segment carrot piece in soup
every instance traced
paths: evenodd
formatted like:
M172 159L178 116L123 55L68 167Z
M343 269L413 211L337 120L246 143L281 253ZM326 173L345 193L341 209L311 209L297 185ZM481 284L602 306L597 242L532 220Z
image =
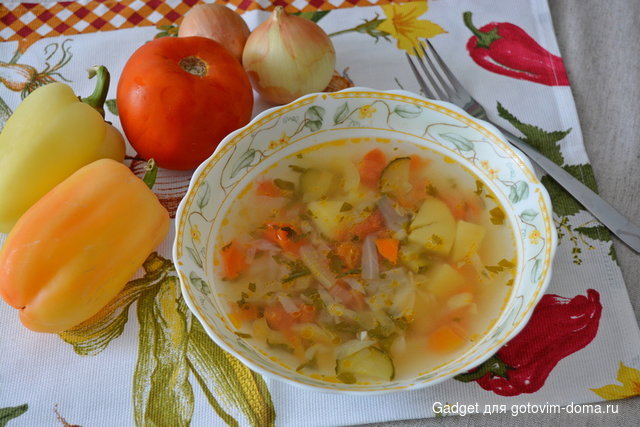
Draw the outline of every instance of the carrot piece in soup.
M466 214L466 203L460 197L453 195L448 194L441 197L442 201L448 206L451 212L455 219L459 220L465 218Z
M466 201L466 210L464 219L469 222L473 222L475 223L479 222L479 217L480 219L482 213L482 209L479 198L475 197Z
M383 238L381 239L376 239L375 242L378 252L380 255L392 263L395 264L397 261L399 245L399 240L392 238Z
M428 349L433 352L444 353L453 351L460 347L464 342L463 337L450 325L443 325L438 328L428 337L427 344Z
M411 189L406 194L396 197L396 201L403 207L410 209L414 209L420 206L428 194L427 187L429 183L427 178L422 172L429 163L429 160L423 158L415 154L410 156L409 171L409 184L411 185Z
M387 163L385 154L379 149L373 149L363 156L359 163L358 167L360 176L360 180L362 184L370 188L377 188L381 174Z
M424 158L418 155L414 154L413 154L409 156L410 158L410 171L414 176L422 171L429 164L430 160Z
M244 249L241 244L235 241L233 241L222 248L221 253L225 279L236 279L248 266Z
M344 263L348 270L352 270L358 267L360 263L361 257L361 249L360 245L350 241L346 241L339 244L336 250L337 254Z
M264 238L278 245L282 250L298 255L300 247L304 244L304 241L300 239L300 234L294 226L290 224L282 223L269 222L265 224Z
M384 218L378 209L370 214L367 218L351 227L350 229L346 230L343 234L346 238L345 240L355 236L362 241L367 235L383 230L385 226Z
M257 310L255 306L245 306L241 308L238 308L229 315L229 318L233 324L236 328L240 328L245 322L254 320L258 318Z
M276 186L272 180L266 180L260 182L257 186L256 193L257 195L271 197L278 197L282 196L281 190Z

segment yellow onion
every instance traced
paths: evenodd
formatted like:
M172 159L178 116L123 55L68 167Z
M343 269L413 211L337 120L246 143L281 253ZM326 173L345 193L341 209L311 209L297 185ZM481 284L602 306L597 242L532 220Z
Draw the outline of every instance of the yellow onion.
M209 38L220 43L231 52L238 61L242 61L242 52L250 32L246 23L239 14L222 5L216 4L202 4L194 7L187 12L179 28L178 35L180 37L199 36Z
M322 91L330 82L335 66L335 52L332 42L323 30L315 23L302 17L286 14L281 6L277 6L270 17L253 31L246 42L242 61L256 91L267 101L278 104L288 103L305 94Z

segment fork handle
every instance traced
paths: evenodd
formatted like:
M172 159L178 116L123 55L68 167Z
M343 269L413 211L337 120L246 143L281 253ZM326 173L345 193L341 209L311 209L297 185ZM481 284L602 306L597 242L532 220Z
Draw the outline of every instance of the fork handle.
M616 236L636 252L640 254L640 228L619 212L597 194L555 163L504 128L494 124L506 137L510 142L535 162L589 211Z

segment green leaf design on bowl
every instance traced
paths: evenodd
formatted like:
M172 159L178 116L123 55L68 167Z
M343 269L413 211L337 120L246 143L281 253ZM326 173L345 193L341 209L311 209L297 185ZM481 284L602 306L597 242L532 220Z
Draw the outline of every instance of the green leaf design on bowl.
M230 178L233 179L239 172L248 167L249 167L254 160L257 152L254 148L248 148L243 154L237 161L231 171Z
M529 186L527 182L523 181L519 181L513 186L511 188L509 196L509 200L515 204L528 197L529 193Z
M416 105L405 104L401 104L396 106L393 110L394 113L403 118L410 119L418 117L422 113L422 108Z
M535 211L531 209L528 209L523 211L520 215L520 219L524 222L530 222L534 220L538 215L539 214Z
M443 139L453 144L456 148L462 152L471 151L474 149L474 144L469 140L465 137L459 134L455 133L440 133L439 136Z
M350 111L349 108L348 103L345 101L336 111L333 118L335 126L336 125L344 122L348 116Z

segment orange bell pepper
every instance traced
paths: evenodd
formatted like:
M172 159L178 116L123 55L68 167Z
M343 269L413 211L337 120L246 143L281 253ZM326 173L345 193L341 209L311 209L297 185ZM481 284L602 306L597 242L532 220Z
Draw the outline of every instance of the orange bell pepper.
M89 319L118 294L151 252L161 243L168 231L170 222L168 212L161 205L153 192L123 164L109 159L102 159L83 167L55 187L25 212L13 228L0 252L0 295L12 306L20 310L20 319L27 328L40 332L61 332Z

